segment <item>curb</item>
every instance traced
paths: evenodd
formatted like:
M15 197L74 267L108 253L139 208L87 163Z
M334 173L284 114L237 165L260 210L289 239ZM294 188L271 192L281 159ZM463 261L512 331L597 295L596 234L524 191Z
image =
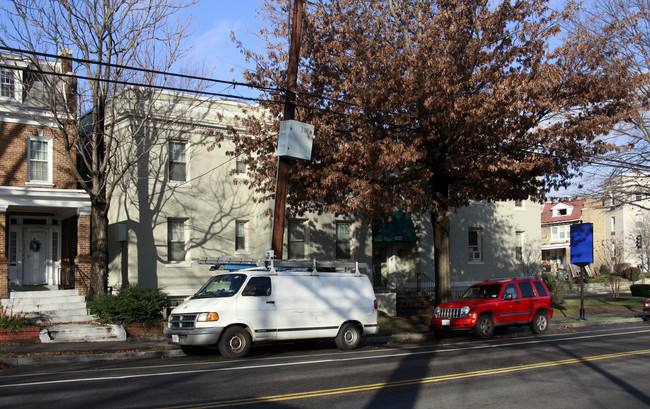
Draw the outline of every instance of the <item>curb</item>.
M43 356L6 358L0 358L0 364L15 366L44 365L49 364L78 363L83 363L99 361L135 359L146 359L183 356L186 355L179 349L173 350L164 350L142 351L127 352L105 353L95 353L71 355Z

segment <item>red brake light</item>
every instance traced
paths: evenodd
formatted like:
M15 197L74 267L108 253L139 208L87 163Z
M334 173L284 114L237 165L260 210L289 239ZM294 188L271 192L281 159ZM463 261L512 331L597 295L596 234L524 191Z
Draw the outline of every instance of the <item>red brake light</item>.
M374 309L377 310L378 310L378 303L376 299L374 301Z

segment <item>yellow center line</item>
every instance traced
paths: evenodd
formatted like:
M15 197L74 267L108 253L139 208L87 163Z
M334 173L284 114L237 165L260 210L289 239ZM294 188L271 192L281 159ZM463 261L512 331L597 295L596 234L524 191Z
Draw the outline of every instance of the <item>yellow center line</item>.
M485 370L405 380L336 388L261 397L240 399L219 402L167 407L172 409L217 408L231 406L238 406L272 402L284 401L359 392L395 387L432 383L483 376L559 366L609 359L619 358L646 354L650 354L650 349L616 353L546 362Z

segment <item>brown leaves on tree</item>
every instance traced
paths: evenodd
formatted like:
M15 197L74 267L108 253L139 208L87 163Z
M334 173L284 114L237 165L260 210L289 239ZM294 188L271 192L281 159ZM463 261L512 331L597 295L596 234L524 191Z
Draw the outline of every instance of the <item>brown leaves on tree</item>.
M550 189L562 185L586 159L612 148L596 139L618 122L629 118L636 102L632 94L640 78L629 71L625 59L610 58L617 53L604 38L580 34L560 36L560 27L576 10L572 4L560 13L551 11L543 0L492 2L471 0L445 1L401 0L369 1L350 0L330 1L320 0L307 3L301 49L297 119L316 125L316 136L312 161L295 163L290 174L288 203L293 211L329 211L358 214L368 219L390 213L398 207L410 212L427 211L465 205L472 199L490 200L540 198ZM246 152L260 197L266 199L273 195L275 171L275 134L283 105L269 104L266 119L247 118L248 132L234 137L239 152ZM273 24L264 34L270 42L267 56L247 52L257 63L257 70L246 74L248 79L261 85L284 86L290 2L266 0L261 15ZM282 96L266 95L279 101Z

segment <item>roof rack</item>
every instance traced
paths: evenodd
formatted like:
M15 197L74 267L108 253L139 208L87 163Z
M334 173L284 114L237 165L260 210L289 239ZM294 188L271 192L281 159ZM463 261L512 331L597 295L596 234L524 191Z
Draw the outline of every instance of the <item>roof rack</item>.
M212 265L211 270L216 270L220 269L229 270L236 270L259 267L268 268L272 274L276 272L276 268L280 268L286 270L298 270L298 269L311 271L312 274L318 274L319 270L354 270L355 274L360 275L360 268L367 269L367 263L351 262L352 261L327 260L317 261L316 259L312 260L295 260L273 259L273 251L266 251L266 258L242 258L220 257L204 257L199 260L199 264L208 264Z

